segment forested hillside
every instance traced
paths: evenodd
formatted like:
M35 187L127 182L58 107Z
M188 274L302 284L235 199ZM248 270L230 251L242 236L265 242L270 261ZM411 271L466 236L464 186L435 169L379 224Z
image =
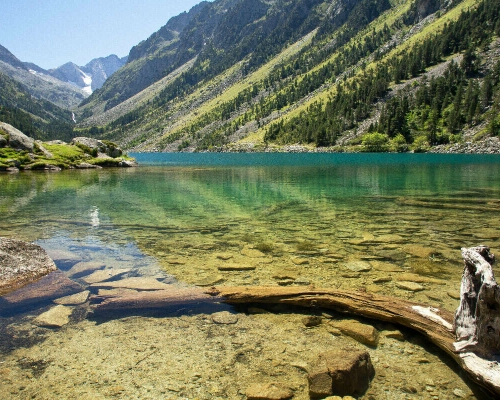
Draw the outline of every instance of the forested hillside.
M211 3L203 3L175 19L132 50L128 65L112 77L76 111L81 131L116 141L130 149L183 151L224 149L237 150L279 149L290 144L300 144L309 148L323 147L339 151L427 151L437 145L450 145L499 135L500 3L495 0L442 1L438 0L341 0L335 1L309 0L286 1L236 0L218 0Z
M72 113L68 110L64 110L49 101L40 99L33 98L26 88L22 85L0 72L0 121L5 122L13 126L32 138L42 140L50 140L57 139L69 141L73 138L73 132L74 124L72 120Z

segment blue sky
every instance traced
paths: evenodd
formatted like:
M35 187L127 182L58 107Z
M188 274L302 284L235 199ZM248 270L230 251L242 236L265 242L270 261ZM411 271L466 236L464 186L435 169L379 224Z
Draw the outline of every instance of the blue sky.
M94 58L116 54L121 57L127 55L131 47L146 39L173 17L201 2L201 0L87 0L83 1L69 0L1 0L0 43L22 61L34 63L45 69L55 68L69 61L82 66Z

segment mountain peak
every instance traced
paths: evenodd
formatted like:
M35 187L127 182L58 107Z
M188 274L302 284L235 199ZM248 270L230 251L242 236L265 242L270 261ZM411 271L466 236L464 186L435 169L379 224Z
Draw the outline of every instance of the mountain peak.
M0 45L0 61L2 61L16 68L26 69L25 65L13 54L6 48L4 46Z

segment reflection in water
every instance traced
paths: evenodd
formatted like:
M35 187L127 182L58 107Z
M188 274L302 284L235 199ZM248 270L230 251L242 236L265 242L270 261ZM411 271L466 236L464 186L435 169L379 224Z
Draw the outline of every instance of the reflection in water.
M0 235L34 241L46 248L64 274L92 293L113 289L93 286L106 273L111 281L133 278L152 278L164 284L225 285L312 285L383 293L455 310L462 268L460 247L488 244L494 253L499 244L500 174L494 157L444 157L439 165L427 156L421 164L413 155L384 155L387 159L339 155L304 155L242 155L242 165L236 165L237 156L212 155L215 164L205 155L174 155L174 164L150 166L124 170L65 171L57 174L27 173L0 176ZM13 338L22 334L33 339L36 331L23 324L46 309L20 314L16 322L11 310L2 323L1 333ZM117 321L103 325L121 332L121 340L129 340ZM173 322L172 335L189 328ZM89 321L84 320L80 328L96 334ZM197 319L195 336L204 331L203 320ZM206 331L207 338L218 337L214 332ZM176 386L177 392L196 393ZM202 354L206 349L198 349L191 354ZM392 352L386 348L381 358ZM331 335L314 341L330 340ZM248 320L249 330L256 322ZM291 339L294 327L287 332Z
M99 214L99 210L97 207L93 207L90 213L91 226L93 227L97 227L100 225Z

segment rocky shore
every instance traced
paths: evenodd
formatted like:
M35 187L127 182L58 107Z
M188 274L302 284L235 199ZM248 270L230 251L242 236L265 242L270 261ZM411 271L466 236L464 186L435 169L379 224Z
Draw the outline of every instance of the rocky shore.
M13 172L19 172L19 170L43 170L58 171L64 169L80 168L79 169L110 167L132 167L137 165L134 159L129 157L114 143L91 138L81 137L74 138L71 143L56 141L44 142L30 138L22 132L8 124L0 122L0 171Z
M325 147L316 147L312 145L295 144L282 146L241 142L237 143L232 143L225 146L212 149L215 152L232 152L243 153L247 152L288 153L359 153L365 151L362 145L349 145ZM431 153L452 154L500 154L500 139L497 137L488 137L477 141L471 140L460 143L431 146L427 152Z

